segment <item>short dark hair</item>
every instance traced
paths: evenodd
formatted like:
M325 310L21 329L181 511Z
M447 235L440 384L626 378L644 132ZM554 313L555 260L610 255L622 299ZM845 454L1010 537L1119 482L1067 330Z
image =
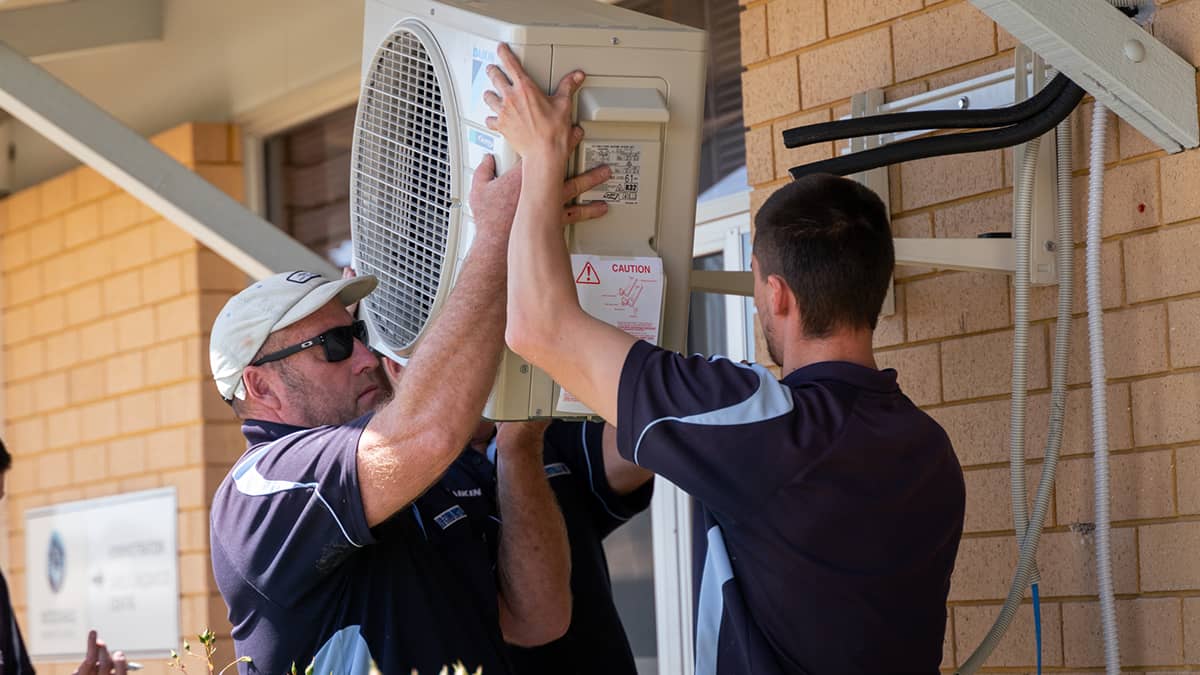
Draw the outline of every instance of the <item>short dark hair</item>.
M6 472L11 468L12 458L10 454L7 450L2 441L0 441L0 473Z
M801 310L805 336L816 338L828 336L836 327L875 329L894 269L894 250L887 208L874 192L855 181L828 174L811 174L781 188L768 198L757 214L753 250L761 276L779 275L791 289Z

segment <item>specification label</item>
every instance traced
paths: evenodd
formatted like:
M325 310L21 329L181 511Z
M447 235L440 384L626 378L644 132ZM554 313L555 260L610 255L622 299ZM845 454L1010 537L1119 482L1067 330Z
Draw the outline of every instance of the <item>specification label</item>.
M580 196L580 201L603 201L612 203L637 204L639 200L643 154L642 143L598 143L590 144L586 142L583 144L584 160L584 171L602 165L608 165L613 173L607 182Z

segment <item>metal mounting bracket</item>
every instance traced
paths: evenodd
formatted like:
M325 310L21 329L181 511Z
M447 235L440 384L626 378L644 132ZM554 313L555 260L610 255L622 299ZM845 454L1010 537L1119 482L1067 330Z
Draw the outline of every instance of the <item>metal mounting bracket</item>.
M987 75L889 103L884 102L882 89L869 90L853 96L850 116L855 117L909 111L1004 107L1025 99L1042 84L1046 76L1046 65L1025 47L1016 49L1014 68ZM957 270L1011 273L1015 270L1015 252L1012 238L895 238L896 264ZM1056 282L1054 246L1055 236L1056 153L1055 134L1051 132L1042 137L1034 190L1030 245L1030 280L1036 285L1048 285ZM916 131L855 138L841 152L854 152L891 143L927 133ZM887 168L883 167L851 176L876 192L886 204L891 202ZM1020 166L1026 145L1022 144L1014 149L1014 166ZM894 312L894 304L890 293L884 307L884 316ZM995 223L995 231L1011 231L1011 223Z

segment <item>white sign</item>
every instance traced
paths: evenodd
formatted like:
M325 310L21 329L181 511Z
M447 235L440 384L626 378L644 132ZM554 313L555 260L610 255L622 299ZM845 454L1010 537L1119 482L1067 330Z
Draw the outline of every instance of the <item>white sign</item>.
M82 658L88 631L95 628L108 644L127 653L164 656L177 645L180 637L176 491L172 487L28 510L25 514L25 544L28 610L26 633L33 658ZM205 627L188 627L197 632Z
M613 257L579 254L573 254L571 258L577 293L582 308L590 315L618 328L634 337L654 344L658 343L661 325L664 278L662 259L657 257ZM590 414L594 412L565 389L561 388L556 411L574 414Z

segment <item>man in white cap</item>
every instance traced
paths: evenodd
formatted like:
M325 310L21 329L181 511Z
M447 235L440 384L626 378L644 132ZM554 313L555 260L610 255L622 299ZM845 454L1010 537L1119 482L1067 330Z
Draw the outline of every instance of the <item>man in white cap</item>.
M215 578L230 611L237 654L253 660L239 665L243 672L304 672L366 673L372 660L383 673L435 672L457 660L492 675L511 672L504 644L539 645L563 635L570 617L569 558L565 529L544 474L539 433L513 427L499 445L512 502L500 504L504 527L472 516L440 479L463 449L475 428L498 367L503 338L507 243L520 183L519 170L496 179L490 158L476 172L470 201L478 230L450 297L422 338L393 394L376 356L367 348L365 330L344 308L370 293L378 282L371 276L334 280L304 272L285 273L257 282L229 300L212 329L210 361L219 391L242 420L249 448L220 486L213 501L211 539ZM601 170L571 180L563 195L568 201L607 178ZM566 217L578 220L603 214L603 205L575 207Z

